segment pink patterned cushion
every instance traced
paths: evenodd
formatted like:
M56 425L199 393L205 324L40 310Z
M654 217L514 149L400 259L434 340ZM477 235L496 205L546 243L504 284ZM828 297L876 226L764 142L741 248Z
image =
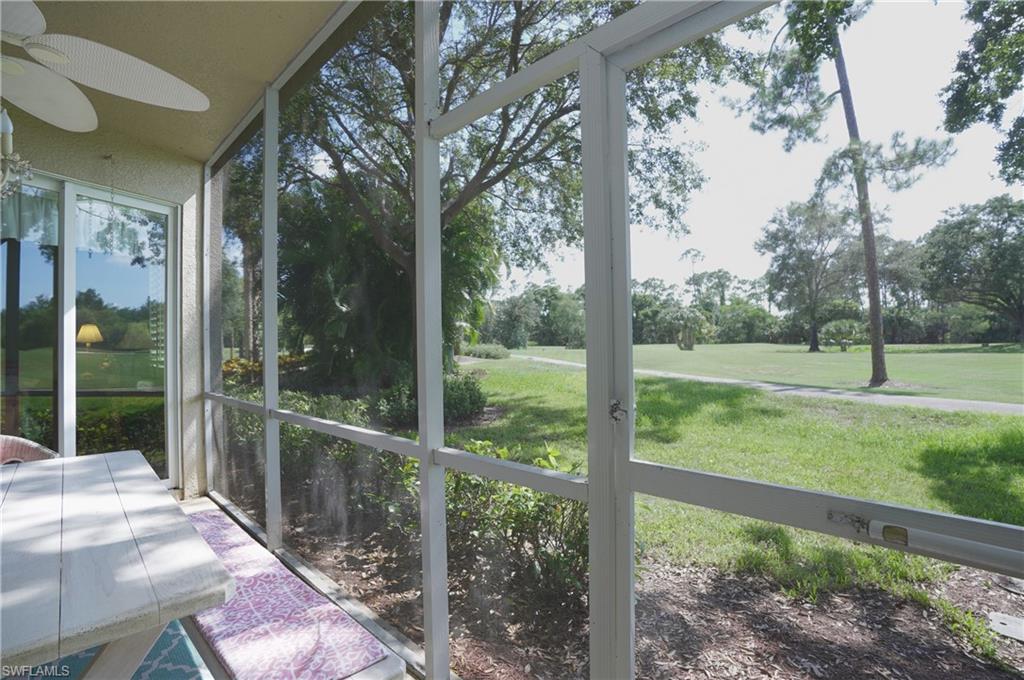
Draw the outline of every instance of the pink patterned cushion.
M192 513L190 519L236 580L236 594L227 604L201 612L195 616L198 627L222 663L237 680L284 678L319 680L346 678L385 658L387 649L381 643L346 613L307 585L219 510Z

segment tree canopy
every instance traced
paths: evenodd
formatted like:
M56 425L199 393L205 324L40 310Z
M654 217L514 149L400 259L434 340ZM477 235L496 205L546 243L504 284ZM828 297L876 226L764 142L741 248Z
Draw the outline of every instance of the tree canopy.
M810 351L819 350L818 329L823 320L822 313L825 303L831 299L853 290L851 273L853 265L849 256L853 236L851 228L855 215L851 210L819 201L812 201L805 203L791 203L776 213L756 244L758 252L772 256L766 277L780 307L791 310L807 320L810 326Z
M754 86L748 101L737 107L752 113L752 128L758 131L782 130L786 132L784 147L789 152L799 141L822 141L821 129L834 102L841 101L849 142L834 152L826 162L816 185L816 200L823 200L838 191L844 203L855 206L860 220L864 278L867 292L872 361L871 386L879 386L888 381L884 350L884 333L875 228L878 218L869 195L870 182L879 178L893 191L909 188L918 180L922 169L944 164L951 154L951 142L919 138L908 144L901 133L893 133L888 150L862 138L840 33L865 14L870 4L851 0L826 0L822 2L791 2L784 7L786 21L779 35L791 45L775 51L775 42L763 58L764 68L745 79ZM821 87L819 65L827 60L835 67L839 89L827 95ZM817 346L816 333L812 333L812 348Z
M942 91L945 108L944 128L950 132L960 132L977 123L986 123L997 128L1003 127L1007 107L1024 91L1024 3L1009 1L976 0L967 4L964 16L976 26L966 48L959 53L951 82ZM996 157L1002 179L1008 184L1024 183L1024 111L1020 111L1008 126L1004 140L998 145Z
M1004 194L977 205L966 205L947 211L946 215L924 239L923 268L926 284L932 295L941 300L966 302L980 306L1004 316L1015 324L1024 343L1024 202Z

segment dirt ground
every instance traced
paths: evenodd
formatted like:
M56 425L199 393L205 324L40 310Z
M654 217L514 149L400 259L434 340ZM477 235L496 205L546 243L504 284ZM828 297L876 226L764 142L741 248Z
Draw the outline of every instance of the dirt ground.
M678 567L649 563L637 571L637 677L654 680L739 678L772 679L1007 680L1024 678L1024 643L1001 637L998 643L1003 667L978 658L944 626L939 613L877 590L859 589L823 596L815 604L793 601L766 579L734 575L706 566ZM576 607L532 602L530 596L479 585L489 577L472 569L450 569L450 599L453 667L464 680L522 680L587 677L588 671L587 632L585 602ZM300 530L288 539L299 553L344 586L382 618L419 644L422 639L418 553L413 550L400 552L371 540L347 544L317 536L304 536ZM1024 616L1024 597L998 587L986 573L964 567L932 591L983 617L989 610Z
M1000 642L1000 655L1007 669L977 658L949 632L938 613L878 590L860 589L822 596L815 604L795 602L764 579L739 577L704 567L677 568L653 565L639 580L637 618L638 678L811 678L846 679L875 678L929 680L992 680L1024 677L1010 668L1024 669L1024 645L1005 637ZM993 608L1006 613L1020 613L1024 599L990 584L988 574L963 568L935 592L982 615Z

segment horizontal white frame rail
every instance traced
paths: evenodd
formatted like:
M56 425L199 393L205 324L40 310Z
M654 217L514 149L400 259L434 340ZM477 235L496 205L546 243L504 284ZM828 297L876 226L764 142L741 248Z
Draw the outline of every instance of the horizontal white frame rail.
M406 457L422 461L422 448L416 441L366 428L342 423L282 409L270 409L270 417L276 420L322 433L353 443L383 450Z
M628 467L629 485L634 492L817 532L1011 575L1024 577L1024 527L827 493L634 460ZM908 529L911 537L910 546L874 538L869 533L869 522L879 522ZM913 544L913 530L945 535L956 540L941 551L929 546ZM956 550L957 543L962 543L963 550ZM975 553L966 549L976 547Z
M556 495L567 499L584 502L588 501L588 491L589 483L587 477L554 470L548 470L522 463L483 456L450 447L444 447L433 450L433 462L446 468L495 480L518 485L537 491Z
M607 54L610 63L625 71L629 71L677 49L682 46L721 29L777 3L780 0L728 0L723 2L708 3L693 14L683 17L674 24L641 41Z
M519 485L536 491L553 494L571 500L586 501L588 496L588 480L586 476L545 469L522 463L483 456L452 447L443 446L431 450L430 455L434 464L447 468ZM423 447L416 441L366 428L308 415L284 409L270 409L268 418L329 435L344 441L382 450L419 461L423 461ZM206 393L206 399L210 402L262 416L265 412L262 405L217 393Z
M222 405L242 410L262 416L266 410L262 404L256 403L215 392L206 392L205 399Z
M483 117L578 69L579 60L589 49L608 56L645 40L667 27L672 26L700 11L718 3L703 1L678 1L674 2L651 2L643 4L563 46L554 52L540 59L430 122L430 135L435 139L442 139ZM720 4L732 5L731 1Z
M629 462L626 480L630 491L876 545L1012 575L1024 576L1024 527L789 486L676 467L634 459ZM451 447L441 447L432 451L432 462L442 467L517 485L577 501L587 501L591 479L586 476L548 470L526 464L482 456ZM422 449L415 441L369 429L275 408L269 415L274 419L346 440L421 461ZM988 545L994 552L975 556L968 552L939 551L915 545L904 546L870 536L866 523L872 521L950 537L967 547ZM208 401L262 416L263 406L217 393L207 393ZM993 562L992 556L1003 557Z

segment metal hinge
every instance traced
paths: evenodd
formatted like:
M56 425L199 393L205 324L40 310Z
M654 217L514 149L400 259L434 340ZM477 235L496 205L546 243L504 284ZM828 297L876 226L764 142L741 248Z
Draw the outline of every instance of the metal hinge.
M621 401L616 399L610 402L609 415L612 420L616 422L620 422L625 418L628 413L621 405Z

